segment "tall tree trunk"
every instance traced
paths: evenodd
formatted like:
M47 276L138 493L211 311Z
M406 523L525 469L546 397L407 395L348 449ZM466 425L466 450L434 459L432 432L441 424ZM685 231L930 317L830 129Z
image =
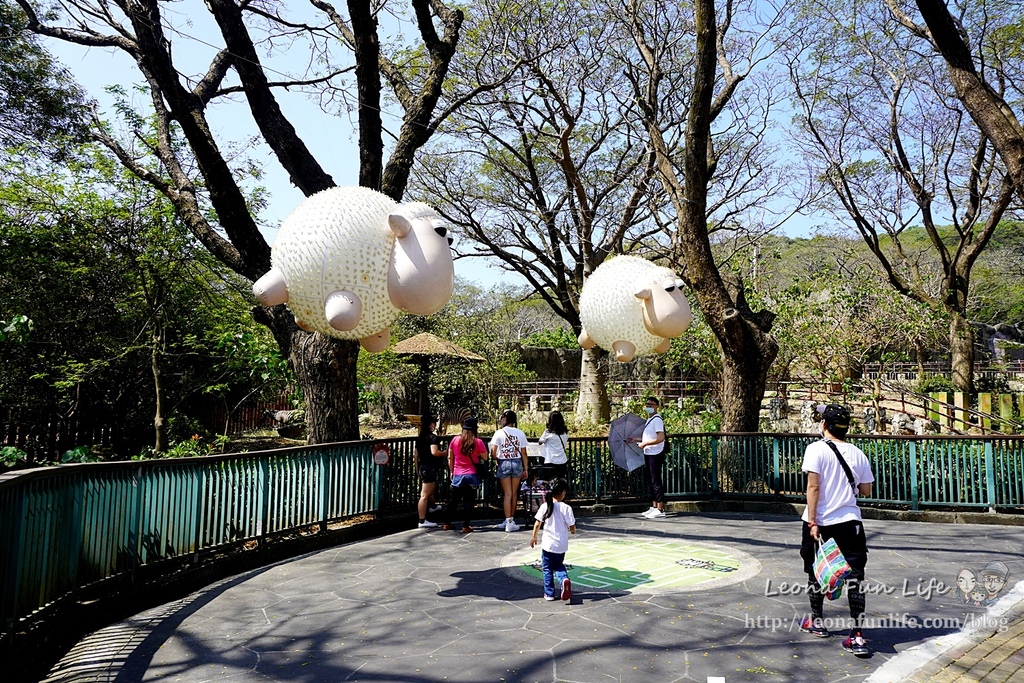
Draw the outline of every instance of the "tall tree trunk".
M165 409L166 410L164 397L165 391L160 364L160 352L162 344L162 335L159 329L153 335L153 344L151 352L151 365L154 384L155 400L154 431L155 436L154 449L156 453L165 453L169 447L166 427Z
M973 392L974 335L970 325L964 316L957 314L952 314L950 323L949 338L951 360L952 380L960 390L969 395Z
M608 371L608 354L598 347L582 351L581 369L579 387L579 394L576 407L576 415L600 422L608 421L610 417L610 409L607 391Z
M722 402L723 415L722 430L728 432L759 432L760 411L766 387L768 372L777 353L778 347L774 339L768 335L758 331L740 340L734 339L726 346L719 343L723 361L722 376L722 395L729 398Z
M358 410L358 392L356 378L356 368L360 345L355 340L340 340L317 333L305 332L297 327L290 312L282 305L270 309L258 307L252 311L256 321L267 326L271 331L295 373L304 395L306 407L307 443L315 444L359 439Z
M775 315L768 311L753 312L745 301L741 275L719 269L710 242L708 219L708 188L712 178L715 159L711 131L712 123L728 96L713 110L712 105L719 61L715 5L713 0L695 0L694 31L696 37L692 95L688 109L681 170L677 158L677 150L666 141L657 116L662 101L657 86L665 76L655 51L645 42L638 3L634 36L650 71L649 82L643 87L637 86L637 95L643 103L645 123L656 155L659 175L676 211L678 231L673 238L674 261L684 264L683 279L690 288L704 317L716 338L723 361L723 431L756 432L767 373L778 352L778 344L770 334ZM733 80L729 87L735 88L739 81Z

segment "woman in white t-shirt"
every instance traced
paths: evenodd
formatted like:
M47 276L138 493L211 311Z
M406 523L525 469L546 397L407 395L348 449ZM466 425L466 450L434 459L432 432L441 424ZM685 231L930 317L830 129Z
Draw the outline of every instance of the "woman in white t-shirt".
M566 450L568 439L568 431L562 414L555 409L550 414L544 431L537 441L542 447L542 455L546 466L552 474L551 478L558 478L567 479L567 455Z
M520 528L515 522L516 496L518 492L521 479L528 476L527 437L517 426L517 414L510 409L501 414L500 423L501 427L494 434L490 443L490 451L497 463L496 476L502 486L505 521L497 526L508 532L516 531Z

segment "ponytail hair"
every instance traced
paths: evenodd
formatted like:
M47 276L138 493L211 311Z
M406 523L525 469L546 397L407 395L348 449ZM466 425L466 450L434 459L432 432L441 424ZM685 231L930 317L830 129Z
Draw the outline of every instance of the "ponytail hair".
M554 496L567 492L568 485L565 479L557 478L551 481L550 489L545 493L544 499L546 504L546 508L542 523L552 516L554 508Z

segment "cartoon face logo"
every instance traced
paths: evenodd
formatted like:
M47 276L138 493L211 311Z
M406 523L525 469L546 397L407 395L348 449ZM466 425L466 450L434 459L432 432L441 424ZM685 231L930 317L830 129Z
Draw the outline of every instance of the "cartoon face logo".
M985 592L985 604L992 604L1007 582L1008 572L1006 565L1001 562L995 561L989 563L982 569L981 574L982 585Z
M977 578L975 573L972 569L966 568L962 568L958 574L956 580L957 587L960 594L959 598L963 602L969 602L971 594L974 590L977 584Z
M979 606L993 604L1007 583L1009 572L1005 564L998 561L992 561L979 571L965 567L961 569L956 578L957 599L964 604Z

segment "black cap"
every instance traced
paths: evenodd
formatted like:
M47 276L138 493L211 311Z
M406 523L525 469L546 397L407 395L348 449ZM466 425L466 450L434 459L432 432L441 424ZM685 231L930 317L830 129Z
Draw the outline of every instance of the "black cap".
M461 429L475 432L478 431L478 422L477 418L471 417L464 420L461 424Z
M829 404L827 405L819 404L816 409L826 423L844 429L849 428L850 422L850 412L846 407L836 404Z

